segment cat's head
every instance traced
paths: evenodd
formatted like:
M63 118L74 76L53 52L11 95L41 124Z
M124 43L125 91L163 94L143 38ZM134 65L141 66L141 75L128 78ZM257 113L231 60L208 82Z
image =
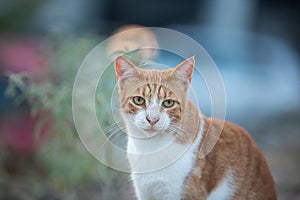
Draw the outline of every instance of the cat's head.
M131 124L148 135L152 135L165 130L170 129L173 127L179 127L185 107L188 89L194 67L194 57L189 58L174 68L166 70L144 70L135 66L129 61L122 57L118 57L115 61L116 78L118 82L120 98L120 106L125 118L127 122Z

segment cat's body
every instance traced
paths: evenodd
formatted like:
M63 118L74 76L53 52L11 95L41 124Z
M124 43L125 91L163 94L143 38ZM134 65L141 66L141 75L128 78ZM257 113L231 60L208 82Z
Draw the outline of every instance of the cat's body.
M120 96L120 105L128 136L128 158L132 171L131 175L138 200L155 200L206 199L213 200L232 199L275 200L276 196L273 179L266 161L263 155L247 132L241 128L233 124L207 118L202 114L194 104L187 99L187 93L194 65L194 59L190 58L179 65L175 68L167 70L143 70L136 67L124 57L118 57L115 62L116 74ZM217 139L217 143L207 155L203 156L201 149L205 144L204 140L207 136ZM221 130L220 138L217 131Z
M205 136L210 120L203 117L198 123L203 125L199 131L191 147L175 162L171 165L151 173L132 174L132 178L135 185L136 191L139 199L206 199L210 200L231 199L275 199L274 185L269 171L264 171L268 168L265 160L250 137L245 131L233 124L225 123L223 130L217 143L211 152L204 158L200 159L198 154L200 149L201 139ZM133 138L129 137L128 148L130 152L142 153L150 149L145 149L145 141L136 140ZM158 141L149 139L148 142L154 144ZM178 143L178 148L184 148L184 145ZM160 159L164 159L163 155ZM133 170L136 166L132 166Z

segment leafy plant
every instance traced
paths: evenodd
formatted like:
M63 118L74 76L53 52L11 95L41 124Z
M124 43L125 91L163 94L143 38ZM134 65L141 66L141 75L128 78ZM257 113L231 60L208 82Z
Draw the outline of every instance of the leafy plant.
M84 36L66 36L52 38L44 41L46 48L42 50L51 58L48 76L41 80L37 81L33 80L30 74L10 74L9 79L9 84L6 90L6 95L14 98L14 103L17 105L25 101L29 103L32 116L42 112L50 113L54 121L53 133L50 139L38 153L38 159L44 163L47 173L43 185L49 185L54 191L63 193L70 188L75 188L86 183L95 181L101 185L109 191L114 187L114 180L120 174L102 165L85 151L77 136L76 130L73 123L72 108L72 93L73 85L76 73L83 59L90 50L98 43L100 38L95 35L86 35ZM112 68L108 69L105 78L102 83L105 87L104 94L96 94L95 100L98 112L97 111L98 118L104 127L109 128L109 116L107 95L109 97L114 85L110 83L115 80ZM37 132L44 122L48 120L49 115L42 115L37 126ZM32 176L27 178L32 180L34 185L38 185L40 180ZM21 89L21 93L15 92ZM0 176L5 177L5 173Z

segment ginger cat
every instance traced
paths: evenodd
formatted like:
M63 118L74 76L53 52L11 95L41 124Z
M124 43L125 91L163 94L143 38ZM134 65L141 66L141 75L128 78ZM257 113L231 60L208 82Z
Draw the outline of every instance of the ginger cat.
M191 101L186 98L194 67L194 58L189 58L174 68L166 70L144 70L135 66L128 60L120 56L115 61L116 76L119 88L121 112L125 122L128 136L128 158L132 171L131 175L137 198L141 200L177 200L181 199L192 200L211 200L215 199L219 200L228 199L238 200L242 199L259 200L276 200L276 194L273 179L266 161L262 153L246 131L236 125L226 122L225 123L220 136L215 146L205 157L201 156L200 148L203 144L203 139L209 134L216 134L214 130L218 130L219 123L212 123L213 120L205 117ZM188 146L187 150L172 163L159 168L159 164L163 163L179 149L183 149ZM154 152L163 147L170 142L172 143L170 150L155 154L155 156L144 158L143 154ZM131 154L141 154L138 158L132 156ZM213 129L207 129L211 123ZM157 170L151 171L151 165ZM146 173L134 173L144 171L150 171Z

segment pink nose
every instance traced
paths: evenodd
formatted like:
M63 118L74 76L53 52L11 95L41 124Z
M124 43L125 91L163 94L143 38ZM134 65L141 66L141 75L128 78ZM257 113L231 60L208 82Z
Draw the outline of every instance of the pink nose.
M158 122L159 120L159 118L158 117L150 118L148 115L146 118L150 125L152 126Z

